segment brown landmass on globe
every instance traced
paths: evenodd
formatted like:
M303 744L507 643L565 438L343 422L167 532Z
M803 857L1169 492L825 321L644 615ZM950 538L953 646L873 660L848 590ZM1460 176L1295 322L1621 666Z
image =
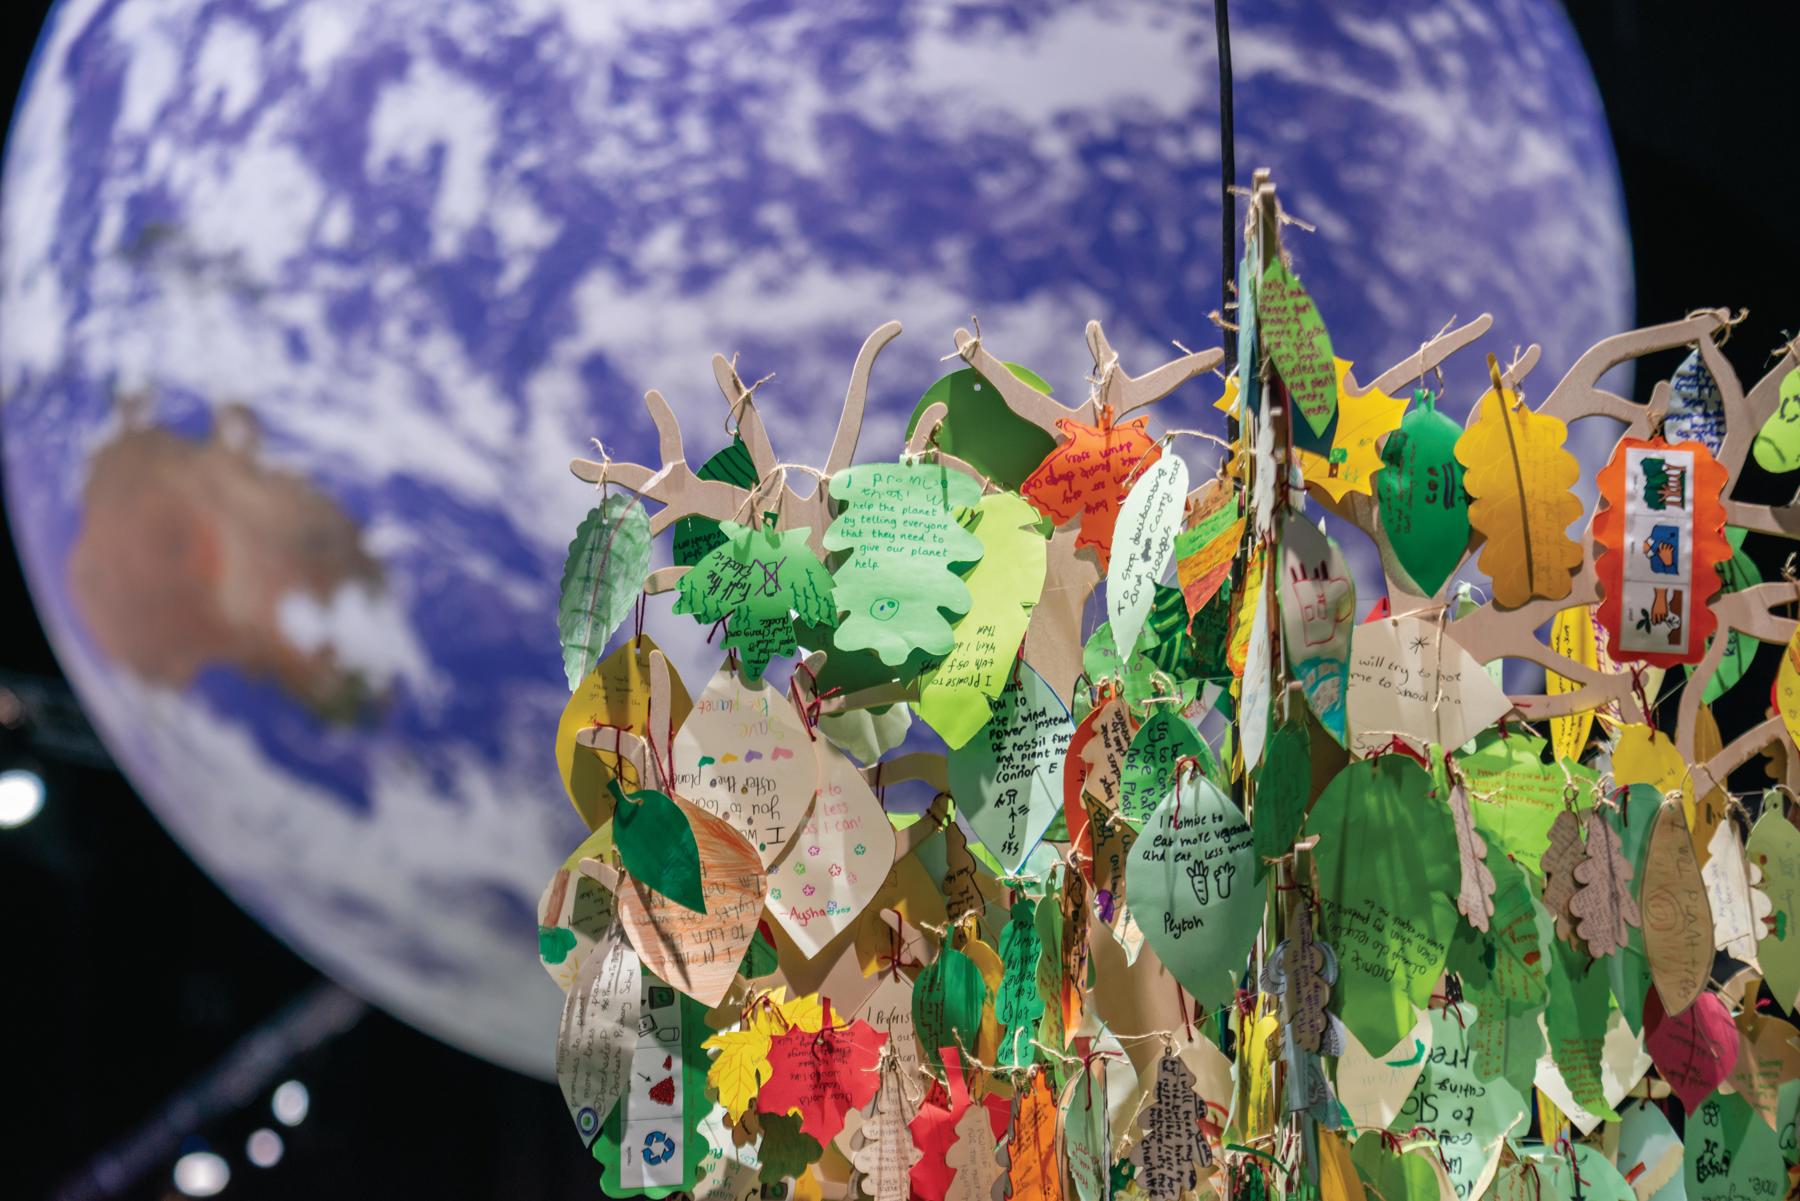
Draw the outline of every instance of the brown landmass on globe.
M335 503L299 474L268 467L257 459L255 419L240 406L220 410L209 439L194 440L140 420L144 404L126 401L126 429L94 454L84 494L82 524L67 565L74 608L103 652L145 680L181 689L204 667L223 664L275 682L323 716L347 721L361 713L370 697L367 682L338 660L330 644L303 649L284 638L277 612L284 599L301 592L323 606L346 583L361 583L374 592L382 586L381 566L361 549L359 528Z

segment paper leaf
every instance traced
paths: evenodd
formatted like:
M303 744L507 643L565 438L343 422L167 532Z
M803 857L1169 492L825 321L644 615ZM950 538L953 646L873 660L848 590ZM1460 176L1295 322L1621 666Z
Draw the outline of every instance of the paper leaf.
M1137 418L1116 426L1105 421L1094 427L1065 417L1056 423L1063 440L1024 482L1020 489L1024 497L1059 526L1080 518L1076 547L1094 547L1103 568L1107 564L1118 514L1125 495L1125 483L1141 467L1155 462L1161 452L1147 433L1147 418Z
M1494 896L1495 910L1489 930L1480 943L1480 953L1488 965L1483 978L1463 975L1465 994L1479 1010L1470 1035L1477 1072L1486 1078L1504 1078L1522 1093L1532 1085L1538 1059L1547 1049L1539 1018L1551 998L1546 962L1553 936L1550 918L1533 893L1531 882L1522 868L1503 854L1490 861L1496 882Z
M822 1144L830 1143L842 1127L846 1111L867 1108L880 1085L876 1070L887 1038L862 1021L809 1031L796 1026L772 1038L769 1053L771 1075L758 1093L758 1111L765 1114L801 1113L801 1131Z
M957 925L970 916L980 917L985 911L986 903L978 883L978 861L970 852L967 838L959 824L953 821L945 828L945 872L941 887L944 896L947 918L952 925Z
M823 786L806 821L795 834L789 852L769 869L768 911L808 959L818 954L859 917L881 888L894 860L896 842L892 824L859 769L844 755L828 744L820 744L817 751L824 766Z
M607 641L629 614L637 600L649 568L651 544L650 520L635 496L616 492L590 511L579 526L567 554L560 588L559 627L566 676L572 693L597 663Z
M1779 386L1778 406L1765 421L1752 446L1753 457L1759 466L1772 473L1781 474L1800 468L1800 368L1793 368L1784 375Z
M1424 597L1435 596L1462 561L1470 536L1468 500L1463 481L1464 470L1455 453L1463 429L1438 411L1432 394L1421 388L1414 395L1416 406L1387 438L1381 452L1382 468L1373 481L1381 519L1396 558Z
M1581 605L1559 610L1552 622L1549 647L1552 651L1597 672L1610 675L1613 669L1609 658L1602 664L1603 653L1596 637L1598 627L1593 606ZM1558 761L1578 761L1587 744L1595 716L1593 708L1550 718L1552 742ZM1576 692L1585 686L1581 681L1567 678L1546 670L1546 693L1553 697Z
M1780 1091L1784 1086L1800 1079L1800 1040L1793 1025L1777 1017L1745 1011L1735 1019L1739 1037L1739 1054L1727 1081L1731 1089L1745 1100L1771 1130L1779 1130Z
M1711 973L1715 949L1713 921L1704 881L1680 804L1666 803L1659 807L1649 839L1640 888L1643 940L1653 982L1666 1013L1673 1015L1684 1013L1704 988Z
M942 1201L994 1201L995 1187L1006 1175L998 1162L998 1144L986 1107L979 1104L968 1104L957 1120L954 1129L954 1140L946 1152L946 1164L955 1175Z
M1726 415L1719 386L1696 347L1683 361L1671 378L1668 404L1663 424L1664 436L1671 442L1694 441L1704 446L1711 456L1721 454L1726 434Z
M1784 1140L1791 1154L1791 1127L1786 1139L1779 1141L1775 1132L1756 1118L1748 1102L1738 1096L1714 1096L1703 1102L1687 1121L1684 1136L1683 1185L1687 1201L1731 1201L1743 1198L1774 1198L1787 1196L1791 1185L1783 1149Z
M1106 1059L1091 1059L1075 1075L1065 1090L1063 1101L1063 1156L1069 1178L1079 1201L1110 1201L1112 1156L1107 1095L1105 1084Z
M952 510L974 506L982 495L978 482L942 464L906 460L892 464L861 464L831 476L830 496L843 506L822 539L827 552L851 551L835 573L835 602L842 616L834 640L840 651L873 650L888 667L901 666L916 649L936 657L948 654L956 643L947 615L964 615L972 604L970 589L950 565L977 563L983 554L983 542L959 524Z
M1457 897L1457 908L1475 929L1486 932L1495 909L1493 898L1496 886L1494 877L1486 862L1488 847L1476 829L1468 795L1463 783L1457 779L1450 788L1449 803L1454 823L1459 857L1460 885Z
M1772 905L1772 918L1760 933L1756 952L1767 983L1781 1008L1791 1013L1800 1008L1800 833L1782 812L1778 794L1765 794L1763 814L1752 828L1745 850L1748 864L1761 872L1765 892Z
M1311 789L1311 764L1310 737L1304 713L1294 713L1273 735L1263 762L1258 770L1255 803L1252 816L1257 880L1261 880L1268 872L1267 861L1285 855L1290 851L1303 823Z
M1055 446L1052 436L1013 412L1000 391L971 366L940 377L922 396L908 421L906 436L910 440L920 418L932 404L943 403L947 411L931 442L938 450L962 459L1003 489L1015 489ZM1012 374L1038 392L1050 395L1052 386L1028 368L1008 361L1005 365Z
M879 984L858 1007L856 1017L886 1036L885 1049L898 1060L901 1068L909 1079L916 1077L922 1062L913 1021L913 983L908 977L890 966L882 971Z
M629 759L622 760L606 739L598 748L584 747L576 741L582 732L602 725L626 731L644 731L649 723L650 656L658 651L657 644L646 635L624 641L593 669L568 700L558 722L555 751L559 773L574 808L591 831L611 819L612 798L607 785L616 775L628 790L646 785ZM692 701L680 678L671 671L668 721L679 727L692 710Z
M766 1189L805 1177L811 1165L820 1161L824 1153L823 1142L804 1133L800 1115L764 1113L759 1119L762 1135L759 1151L759 1179Z
M1354 1142L1351 1148L1351 1160L1373 1195L1383 1201L1443 1201L1438 1182L1441 1166L1434 1167L1437 1150L1427 1142L1422 1150L1393 1150L1382 1137L1365 1135Z
M1302 905L1294 914L1288 938L1278 945L1264 970L1264 991L1277 993L1282 999L1281 1011L1284 1034L1303 1050L1316 1054L1321 1052L1330 1023L1327 1011L1331 984L1337 977L1336 957L1329 947L1315 940L1310 908Z
M803 624L830 624L836 615L832 577L808 547L808 529L777 531L771 526L757 531L727 520L718 527L727 539L681 577L673 612L691 614L703 625L725 620L727 633L722 645L742 653L746 675L759 682L771 656L793 654L796 648L793 624L796 615Z
M556 1075L570 1113L585 1145L592 1145L617 1101L631 1084L631 1056L637 1044L640 989L640 964L622 932L615 927L590 951L566 997L556 1048Z
M1097 857L1098 843L1111 842L1110 850L1117 855L1122 833L1110 819L1117 810L1122 764L1133 735L1129 707L1122 698L1114 697L1097 706L1076 728L1063 773L1063 805L1072 856L1091 886L1112 890L1110 880L1122 861L1105 864Z
M755 935L768 884L757 852L725 822L677 797L676 802L691 829L698 853L705 908L704 913L672 901L633 871L618 889L619 915L633 946L646 967L659 978L709 1007L718 1005L736 977L736 971Z
M981 559L965 579L972 599L967 612L954 626L955 644L941 662L921 675L921 698L915 708L952 749L963 746L990 718L990 701L999 696L1008 679L1045 582L1047 542L1038 530L1039 514L1015 493L1003 492L981 497L973 530L982 547Z
M822 753L786 694L761 681L750 685L725 666L709 682L694 712L676 733L673 748L676 791L686 800L726 821L754 847L765 865L775 863L811 812L823 778Z
M1733 958L1757 968L1757 939L1764 929L1763 920L1771 911L1770 898L1757 889L1734 828L1728 820L1716 827L1708 845L1709 855L1701 870L1713 916L1715 947Z
M1322 492L1336 503L1353 493L1369 494L1383 461L1377 444L1400 426L1410 398L1391 397L1373 388L1359 393L1348 391L1348 374L1354 364L1339 357L1334 361L1339 397L1338 419L1326 452L1296 448L1306 485Z
M1699 442L1677 444L1623 438L1597 479L1602 505L1592 521L1596 574L1603 597L1596 614L1607 634L1610 656L1617 662L1644 662L1661 668L1700 661L1716 623L1709 601L1720 590L1716 564L1730 560L1731 548L1724 536L1724 509L1720 499L1729 474Z
M1176 1201L1197 1187L1200 1179L1199 1169L1213 1161L1213 1152L1201 1128L1206 1109L1196 1090L1195 1076L1178 1055L1167 1049L1159 1061L1155 1080L1146 1106L1137 1117L1142 1136L1131 1148L1130 1159L1137 1169L1136 1183L1149 1201Z
M1235 555L1242 538L1245 521L1238 502L1238 491L1234 481L1216 478L1204 485L1188 526L1177 535L1174 546L1178 580L1190 618L1199 613L1218 592L1229 576Z
M1353 576L1338 545L1310 522L1298 520L1286 524L1281 544L1281 572L1278 595L1282 621L1282 643L1292 678L1300 683L1309 706L1327 731L1341 741L1345 733L1345 709L1352 631L1355 620L1355 589Z
M1605 1091L1604 1058L1609 1027L1609 981L1605 972L1581 951L1559 941L1549 949L1550 998L1545 1017L1550 1060L1572 1100L1587 1112L1612 1121L1614 1117Z
M1253 833L1240 812L1211 782L1189 772L1169 792L1133 846L1126 868L1126 895L1147 940L1164 965L1204 1009L1218 1008L1232 998L1261 924L1264 891L1256 885Z
M1420 1012L1411 1028L1393 1047L1371 1052L1346 1028L1344 1050L1336 1066L1336 1078L1341 1102L1350 1121L1357 1126L1383 1128L1394 1121L1417 1080L1423 1073L1430 1050L1431 1026L1428 1013Z
M932 1057L940 1048L955 1047L966 1057L976 1054L987 990L982 974L968 956L946 944L940 948L937 956L914 981L913 1008L914 1029L925 1052Z
M1438 1141L1458 1197L1478 1198L1484 1194L1497 1169L1502 1142L1513 1129L1528 1119L1525 1097L1507 1080L1485 1078L1475 1066L1469 1006L1453 1009L1431 1011L1432 1046L1425 1069L1392 1125L1397 1131L1428 1130Z
M1512 390L1489 389L1477 403L1472 421L1456 444L1456 457L1465 469L1464 485L1470 497L1469 518L1472 529L1485 538L1478 565L1491 578L1495 605L1507 609L1518 608L1536 596L1555 601L1570 595L1574 572L1584 562L1582 549L1565 531L1583 515L1582 503L1570 490L1580 477L1579 462L1563 447L1568 427L1559 419L1532 411Z
M1569 911L1577 922L1577 934L1587 943L1590 953L1598 959L1627 946L1630 928L1640 925L1641 917L1631 887L1633 869L1620 852L1617 836L1598 810L1590 810L1586 816L1586 857L1573 868L1573 875L1578 887L1569 900Z
M671 549L673 562L680 566L693 566L727 540L718 520L704 516L690 515L677 518L673 525ZM754 488L758 481L758 474L747 447L740 437L734 437L731 443L707 459L695 474L699 480L724 482L746 490Z
M1184 758L1200 756L1203 752L1202 740L1193 725L1167 704L1158 705L1132 736L1121 767L1119 785L1119 812L1126 822L1140 830L1172 787L1177 764Z
M747 1029L719 1033L707 1039L703 1046L717 1053L707 1071L708 1085L725 1108L731 1123L735 1125L755 1102L758 1092L772 1074L768 1056L772 1035L763 1030Z
M1258 334L1264 349L1287 388L1295 406L1314 435L1324 435L1338 409L1338 383L1330 337L1311 298L1278 255L1263 271L1257 295Z
M1735 1065L1739 1051L1737 1031L1724 1004L1714 992L1702 992L1691 1007L1679 1015L1667 1015L1662 1008L1660 998L1653 990L1645 1002L1645 1047L1659 1071L1690 1115L1727 1079Z
M906 1201L910 1191L911 1169L922 1157L907 1128L916 1110L909 1100L899 1065L891 1056L880 1061L880 1083L866 1114L861 1130L862 1147L851 1156L852 1165L860 1175L862 1191L875 1201Z
M1037 1068L1015 1093L1010 1120L1003 1148L1006 1162L1005 1187L1008 1201L1062 1201L1063 1193L1058 1148L1059 1120L1058 1107L1045 1071Z
M1445 749L1459 747L1510 710L1511 702L1468 652L1437 623L1402 616L1363 623L1354 629L1349 674L1349 748L1361 755L1381 752L1397 733L1422 748L1434 744Z
M1037 984L1037 974L1042 945L1036 929L1036 902L1026 897L1015 903L1000 939L1000 955L1003 965L1003 978L995 1000L995 1018L1005 1030L999 1052L999 1067L1027 1066L1035 1059L1035 1050L1031 1044L1045 1006Z
M637 1035L632 1056L633 1074L651 1074L646 1087L632 1087L622 1094L591 1150L601 1167L600 1188L608 1196L642 1195L653 1199L692 1189L710 1150L699 1129L703 1118L715 1108L704 1087L708 1059L701 1045L708 1032L705 1006L672 990L648 973L640 973Z
M1181 520L1188 489L1188 469L1179 456L1162 455L1132 480L1120 507L1108 571L1106 589L1107 612L1117 645L1135 646L1153 599L1154 588L1166 570Z
M610 785L616 802L614 814L614 838L626 871L667 898L699 914L705 914L706 906L701 884L700 860L695 835L684 813L668 795L650 788L627 794L614 782Z
M1319 937L1339 951L1341 980L1335 992L1342 1020L1366 1047L1393 1047L1413 1025L1416 1010L1428 1003L1443 969L1458 916L1452 900L1459 884L1453 823L1446 808L1431 801L1432 778L1407 756L1391 755L1348 765L1331 780L1306 820L1305 832L1320 836L1314 855L1320 891Z
M992 717L967 744L948 753L949 788L961 812L987 849L1008 873L1016 871L1044 835L1060 808L1064 763L1074 730L1065 705L1039 674L1022 661L992 707Z
M1569 906L1579 884L1575 872L1587 854L1582 838L1580 821L1573 811L1566 809L1557 815L1549 830L1549 847L1542 855L1541 868L1545 882L1543 894L1544 906L1555 921L1557 938L1566 940L1574 935Z

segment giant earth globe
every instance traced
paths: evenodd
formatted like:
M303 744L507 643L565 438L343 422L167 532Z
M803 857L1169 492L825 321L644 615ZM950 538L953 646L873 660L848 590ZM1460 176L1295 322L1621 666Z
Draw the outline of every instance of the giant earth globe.
M694 462L723 444L725 415L708 358L737 352L745 379L776 373L756 396L783 458L822 463L858 344L878 323L898 317L908 330L878 363L862 455L895 454L904 421L972 313L991 347L1078 396L1090 367L1082 324L1099 316L1129 369L1219 341L1220 147L1212 6L1192 0L998 0L991 4L818 0L63 0L45 28L14 122L5 173L0 352L7 508L37 607L72 684L119 764L176 838L239 903L335 979L446 1041L527 1072L548 1070L559 1004L535 958L535 897L583 830L559 785L551 739L567 693L555 631L556 591L567 541L595 495L566 469L598 437L616 459L653 462L656 442L639 398L654 385L676 405ZM1383 368L1458 315L1495 314L1494 349L1539 340L1552 380L1591 341L1625 326L1632 287L1616 166L1589 67L1553 0L1263 0L1232 12L1239 166L1271 166L1296 225L1287 240L1343 356ZM662 599L648 619L685 671L708 670L701 636ZM1192 425L1217 393L1198 381L1162 407L1163 417Z

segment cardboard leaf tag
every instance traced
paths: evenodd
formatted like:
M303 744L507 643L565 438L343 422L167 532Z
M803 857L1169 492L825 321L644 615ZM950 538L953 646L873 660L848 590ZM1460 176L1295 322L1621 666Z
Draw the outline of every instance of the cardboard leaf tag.
M767 879L756 851L724 821L676 797L696 843L705 908L702 912L677 903L634 873L625 879L618 891L619 912L627 934L644 965L659 978L709 1007L721 1003L754 936L767 890Z
M986 1106L970 1103L964 1109L954 1125L954 1140L945 1152L946 1163L953 1175L951 1183L942 1201L992 1201L997 1186L1005 1175L998 1161L998 1143Z
M1141 466L1152 464L1162 453L1147 433L1147 418L1137 418L1117 426L1104 416L1099 426L1090 426L1066 417L1056 422L1063 439L1019 489L1033 505L1060 526L1080 518L1077 547L1094 547L1102 567L1107 566L1117 519L1124 497L1126 483Z
M692 804L725 820L751 843L765 865L775 862L807 818L821 785L822 767L820 749L786 695L764 683L746 684L727 665L715 673L690 716L676 734L673 749L676 791Z
M1511 702L1475 660L1437 624L1403 617L1367 622L1354 628L1349 675L1350 749L1361 756L1380 751L1398 733L1420 746L1459 747L1511 709Z
M1573 937L1574 927L1569 907L1578 886L1575 871L1586 856L1580 820L1572 810L1566 808L1554 819L1549 832L1549 845L1541 859L1542 873L1545 881L1543 895L1544 906L1554 920L1558 939L1567 939Z
M1460 564L1467 549L1470 533L1468 499L1463 484L1463 466L1456 458L1456 445L1463 432L1460 426L1436 410L1434 395L1422 388L1414 393L1416 405L1386 439L1381 452L1382 469L1375 477L1375 492L1383 525L1397 560L1423 596L1435 596Z
M1800 368L1793 368L1784 375L1779 386L1777 407L1765 421L1752 446L1753 457L1759 466L1772 473L1781 474L1800 468Z
M880 1085L880 1074L876 1071L887 1037L861 1021L842 1026L825 1025L813 1032L795 1026L771 1039L769 1054L771 1075L758 1094L758 1112L779 1115L796 1112L801 1116L801 1131L823 1145L835 1139L849 1110L868 1108Z
M997 1059L1001 1067L1023 1067L1033 1062L1035 1051L1031 1044L1045 1006L1038 989L1037 974L1042 945L1036 927L1036 902L1023 897L1012 906L1009 920L1000 937L1000 955L1003 966L1003 976L995 1001L995 1019L1005 1029Z
M727 539L681 577L673 612L692 614L703 626L725 620L727 633L721 645L741 652L747 677L759 682L770 658L795 652L794 618L808 625L830 624L837 615L833 579L808 546L809 529L777 530L772 526L757 530L726 520L718 527Z
M1345 704L1352 631L1355 619L1355 590L1353 577L1338 545L1310 522L1298 520L1287 523L1281 546L1280 600L1283 648L1293 678L1301 684L1308 703L1323 727L1341 741L1345 732Z
M564 706L557 730L555 752L559 772L572 803L590 830L597 829L611 817L612 798L607 785L616 775L627 790L642 787L648 782L639 778L636 766L628 759L622 759L608 739L601 737L594 749L579 744L577 738L583 731L602 726L641 735L649 728L650 658L660 650L647 635L624 641L589 673ZM678 676L670 672L669 720L678 728L692 710L692 700Z
M1449 804L1455 828L1459 859L1460 883L1456 902L1458 910L1475 929L1486 932L1495 909L1493 897L1496 886L1495 877L1486 862L1488 847L1477 831L1467 790L1459 777L1452 783L1449 794Z
M1760 971L1757 961L1757 940L1771 911L1770 898L1754 886L1760 881L1746 861L1734 827L1726 820L1716 828L1708 845L1710 854L1701 870L1713 916L1715 948Z
M1007 1132L1003 1147L1006 1164L1004 1188L1009 1201L1063 1201L1062 1173L1058 1148L1059 1109L1045 1071L1040 1068L1033 1071L1015 1093Z
M879 1085L861 1128L861 1147L851 1155L851 1163L859 1175L861 1188L873 1201L905 1201L910 1194L911 1169L922 1157L908 1129L916 1108L909 1099L900 1067L891 1056L883 1056L879 1068Z
M1739 1054L1727 1081L1729 1087L1745 1100L1771 1130L1779 1129L1780 1090L1784 1085L1800 1079L1800 1040L1793 1025L1777 1017L1745 1011L1735 1019L1739 1037Z
M987 986L976 964L964 953L946 944L940 948L937 956L915 980L913 994L913 1025L922 1049L934 1059L938 1050L954 1046L964 1057L976 1055L987 991Z
M1590 953L1598 959L1627 946L1630 928L1638 926L1642 920L1631 887L1633 869L1622 855L1616 834L1596 809L1586 813L1586 857L1572 869L1577 888L1569 900L1569 910L1577 925L1577 934L1587 943Z
M640 992L640 964L623 933L615 927L591 950L566 998L556 1048L556 1075L566 1103L584 1144L592 1146L614 1106L631 1084L630 1064L637 1041Z
M1336 992L1340 1017L1366 1047L1391 1047L1413 1026L1415 1011L1426 1004L1443 970L1458 915L1452 900L1459 885L1454 828L1447 808L1431 799L1432 778L1407 756L1391 755L1348 765L1328 785L1306 820L1305 830L1320 837L1314 854L1320 890L1319 936L1339 953L1341 980Z
M1432 1044L1425 1068L1393 1124L1395 1130L1408 1131L1419 1127L1429 1131L1438 1140L1448 1174L1459 1197L1480 1198L1495 1175L1504 1138L1527 1117L1526 1101L1518 1090L1504 1079L1488 1079L1478 1072L1469 1038L1474 1019L1467 1005L1431 1012Z
M1705 885L1680 804L1669 802L1659 807L1649 839L1640 888L1644 944L1654 985L1666 1014L1678 1015L1686 1011L1706 985L1712 969L1715 947L1713 921Z
M978 482L940 463L905 461L892 464L861 464L832 475L829 494L843 506L822 539L826 551L851 553L835 572L835 603L842 616L833 640L840 651L873 650L887 667L901 666L916 649L936 657L948 654L957 642L945 614L964 615L972 604L970 589L950 565L977 563L983 554L983 542L959 524L952 510L974 506L982 496Z
M1176 455L1162 455L1131 482L1120 508L1108 570L1106 590L1107 611L1117 645L1134 646L1150 610L1154 589L1166 570L1180 524L1188 488L1189 475L1185 462Z
M1678 1181L1682 1168L1683 1146L1661 1109L1644 1099L1622 1107L1618 1147L1617 1167L1631 1184L1636 1201L1682 1201L1683 1193Z
M1174 546L1178 580L1190 619L1204 609L1228 578L1238 546L1242 539L1245 522L1239 503L1238 489L1233 481L1216 479L1204 485L1188 526L1177 535Z
M617 902L610 887L575 870L581 858L603 853L610 842L610 826L598 834L590 835L564 865L555 873L538 902L538 949L540 962L561 990L568 991L579 973L587 956L613 926Z
M1196 1091L1196 1078L1178 1054L1166 1049L1159 1061L1151 1094L1138 1119L1143 1136L1131 1147L1130 1160L1138 1168L1136 1181L1149 1201L1176 1201L1199 1186L1200 1168L1213 1163L1213 1151L1202 1130L1206 1107Z
M1716 457L1721 453L1726 433L1726 415L1719 386L1696 347L1683 361L1670 379L1671 389L1663 426L1665 437L1672 442L1692 441L1703 445L1709 454Z
M980 560L966 578L972 603L954 628L955 644L939 664L923 673L918 713L954 749L964 745L990 718L990 701L998 697L1006 684L1045 582L1047 543L1037 528L1040 514L1018 495L1003 491L981 497L973 530L983 549Z
M893 827L861 773L849 759L828 744L816 744L824 767L824 785L786 855L769 870L769 911L808 959L814 956L858 918L881 887L893 862L896 844Z
M1477 401L1471 422L1456 445L1456 457L1465 470L1464 485L1470 498L1469 517L1472 530L1485 538L1478 565L1492 580L1494 603L1504 609L1518 608L1535 597L1558 601L1570 594L1574 572L1583 563L1583 550L1565 531L1583 515L1583 505L1570 489L1580 479L1580 464L1564 447L1568 427L1560 419L1534 412L1514 391L1502 387L1497 366L1490 355L1490 370L1496 384Z
M1765 794L1763 814L1752 828L1746 847L1747 863L1761 872L1764 891L1772 906L1771 919L1760 932L1756 953L1766 981L1781 1007L1790 1013L1800 1008L1800 833L1782 812L1778 794Z
M1126 822L1140 830L1172 787L1177 763L1183 758L1200 756L1202 749L1201 738L1192 725L1168 704L1158 705L1132 736L1120 771L1119 794L1119 812Z
M987 849L1009 873L1017 871L1053 821L1060 807L1064 762L1074 731L1065 705L1038 673L1022 661L993 706L992 718L969 742L948 755L948 779L959 809Z
M1739 1055L1739 1041L1736 1029L1722 1001L1714 992L1702 992L1692 1005L1678 1016L1664 1013L1660 998L1654 991L1645 1001L1645 1046L1656 1067L1691 1116L1730 1074Z
M1106 1059L1092 1059L1074 1077L1066 1088L1062 1102L1062 1148L1069 1178L1080 1201L1109 1201L1111 1194L1112 1152L1105 1077Z
M1256 885L1253 834L1240 813L1212 783L1195 773L1188 773L1171 789L1135 842L1126 867L1126 894L1151 949L1200 1006L1210 1010L1223 1005L1233 997L1261 923L1264 891Z
M651 543L650 520L636 497L617 492L607 497L583 519L568 550L561 583L558 622L567 680L573 693L596 664L607 641L623 622L637 600L649 570Z
M626 871L670 900L702 915L707 911L701 884L700 861L694 833L682 810L666 794L649 788L626 795L614 780L610 786L616 801L614 813L614 838Z
M1751 1107L1741 1096L1713 1096L1688 1117L1684 1138L1683 1180L1687 1201L1733 1201L1738 1198L1782 1198L1789 1187L1789 1175L1776 1134L1755 1117Z
M1258 333L1269 359L1273 362L1296 407L1315 436L1323 436L1338 410L1338 382L1330 337L1312 299L1279 256L1268 264L1262 275L1257 296Z
M1678 444L1622 438L1597 480L1603 505L1592 522L1596 551L1595 567L1602 592L1597 618L1607 633L1611 657L1618 662L1639 661L1662 667L1699 662L1717 621L1708 602L1720 590L1716 564L1730 560L1732 551L1724 535L1724 510L1720 498L1729 474L1697 441Z

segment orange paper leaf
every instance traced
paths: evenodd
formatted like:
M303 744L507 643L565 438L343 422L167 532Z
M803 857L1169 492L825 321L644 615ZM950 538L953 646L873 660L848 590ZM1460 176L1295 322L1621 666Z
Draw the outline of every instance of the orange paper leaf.
M1059 526L1080 518L1077 547L1095 547L1102 567L1107 566L1115 523L1126 492L1128 478L1160 457L1160 450L1147 433L1147 418L1139 418L1115 426L1103 415L1100 426L1089 426L1066 417L1056 423L1064 439L1022 485L1021 493Z

